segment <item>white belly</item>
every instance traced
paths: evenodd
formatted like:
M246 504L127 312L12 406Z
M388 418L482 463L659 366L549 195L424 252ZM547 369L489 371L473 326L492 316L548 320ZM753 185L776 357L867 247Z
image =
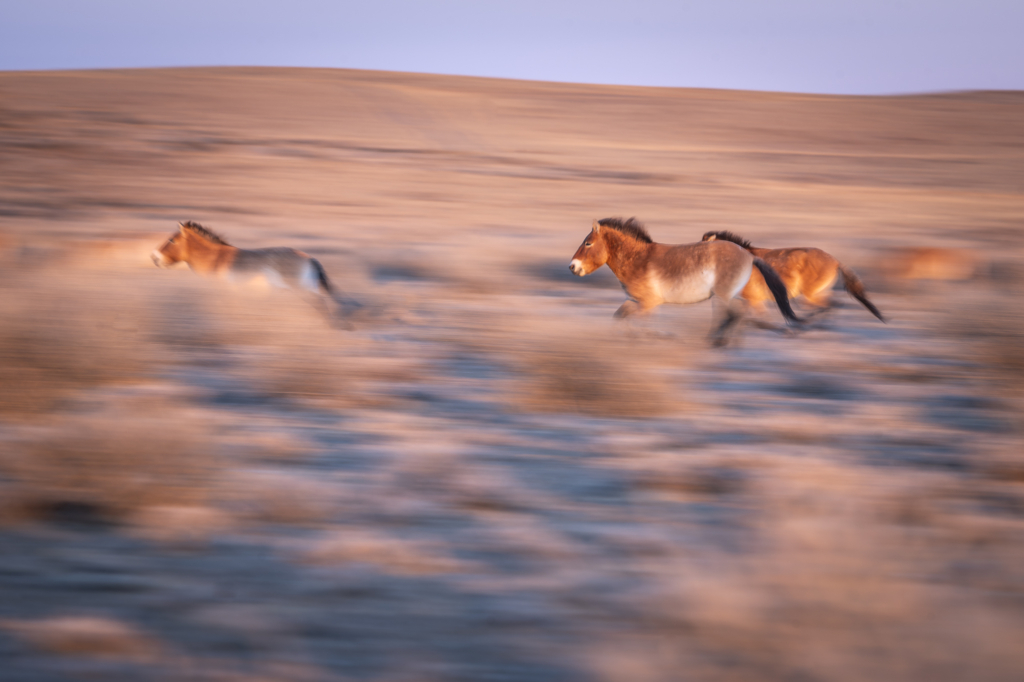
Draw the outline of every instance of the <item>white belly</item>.
M689 304L696 303L706 300L712 296L712 289L714 281L714 270L708 269L688 273L683 276L668 280L656 277L654 283L655 290L659 292L665 303L678 304Z
M271 268L262 268L264 269L241 271L228 271L223 276L224 279L234 285L242 285L249 287L265 289L290 288L279 272Z

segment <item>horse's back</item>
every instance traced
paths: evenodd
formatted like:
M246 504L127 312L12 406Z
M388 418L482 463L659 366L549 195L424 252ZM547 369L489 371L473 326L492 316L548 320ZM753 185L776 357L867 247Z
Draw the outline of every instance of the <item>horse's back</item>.
M793 248L764 249L762 253L756 254L774 267L776 263L780 265L788 262L803 267L819 267L829 265L834 265L838 262L833 256L820 248L812 247L791 247Z
M714 240L678 245L664 245L656 251L652 264L657 275L664 300L670 303L689 303L702 301L715 295L730 299L746 284L751 272L753 256L743 248L731 242Z
M832 286L836 279L840 265L837 259L822 249L811 247L796 247L767 250L761 256L779 275L785 284L791 298L802 294L815 293Z
M752 262L753 256L745 249L731 242L723 240L713 240L677 245L657 244L658 249L655 253L655 258L664 263L669 267L683 268L699 266L718 265L733 265L741 267Z
M292 272L298 273L301 269L307 266L309 261L309 256L292 248L284 247L274 247L254 250L240 249L231 264L231 269L237 271L260 270L271 268L283 273Z
M272 247L260 249L239 249L223 274L230 280L241 281L264 280L275 286L293 287L302 286L315 275L310 257L302 252L286 247Z

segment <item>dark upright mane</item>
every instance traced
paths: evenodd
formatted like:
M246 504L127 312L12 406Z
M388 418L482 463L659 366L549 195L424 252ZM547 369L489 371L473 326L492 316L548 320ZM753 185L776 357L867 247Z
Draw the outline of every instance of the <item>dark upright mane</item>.
M630 236L641 242L650 243L654 242L644 227L634 216L625 221L620 218L608 218L597 221L603 227L608 227Z
M200 236L217 244L226 245L230 245L224 239L212 231L193 221L190 220L180 223L181 227L186 228L196 233Z
M709 237L713 237L718 240L730 241L739 245L745 249L749 249L754 248L748 239L747 240L729 231L709 231L702 236L702 241L709 241Z

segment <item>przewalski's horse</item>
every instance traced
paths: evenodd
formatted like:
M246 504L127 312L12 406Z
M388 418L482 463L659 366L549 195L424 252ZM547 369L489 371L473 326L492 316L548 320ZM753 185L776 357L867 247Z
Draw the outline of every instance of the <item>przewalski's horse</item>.
M168 267L182 261L200 275L217 277L230 282L244 283L261 280L278 287L295 289L315 294L323 310L332 324L338 323L344 308L322 266L316 259L292 248L280 247L249 250L237 248L212 231L195 222L189 221L178 224L180 228L150 255L157 266Z
M867 297L862 283L855 273L841 264L835 257L820 249L811 247L772 249L753 247L750 242L735 234L727 231L709 231L702 236L704 242L725 241L736 243L772 266L784 282L790 299L802 296L811 304L825 310L830 306L830 292L838 276L842 274L844 289L857 300L882 322L886 319ZM763 308L764 301L771 295L764 281L755 274L741 292L741 296L757 308Z
M748 281L755 266L768 284L784 317L791 322L799 322L788 301L785 286L770 266L738 245L726 241L676 245L655 243L641 224L635 219L609 218L592 222L592 229L574 255L569 267L574 274L582 277L607 264L620 282L629 298L614 314L619 318L646 312L663 303L688 304L700 302L714 297L724 309L722 320L713 333L714 345L723 345L727 342L726 334L733 325L741 319L742 309L735 300Z

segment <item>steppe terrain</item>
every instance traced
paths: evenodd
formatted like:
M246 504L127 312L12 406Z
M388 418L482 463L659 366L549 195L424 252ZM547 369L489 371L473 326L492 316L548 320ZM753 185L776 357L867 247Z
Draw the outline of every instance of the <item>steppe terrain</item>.
M1024 332L1024 93L986 92L890 97L843 97L556 84L355 71L235 68L0 74L0 662L3 680L368 680L372 681L1019 680L1024 664L1024 458L1021 426ZM659 242L694 242L707 230L733 230L762 246L821 246L857 271L889 324L881 323L840 290L837 308L796 335L750 327L727 349L710 348L711 304L669 308L633 325L610 319L624 296L608 269L578 280L567 265L594 218L638 216ZM365 304L350 330L333 329L295 292L225 286L181 269L158 270L148 255L183 219L201 222L240 247L293 246L318 257L341 290Z

